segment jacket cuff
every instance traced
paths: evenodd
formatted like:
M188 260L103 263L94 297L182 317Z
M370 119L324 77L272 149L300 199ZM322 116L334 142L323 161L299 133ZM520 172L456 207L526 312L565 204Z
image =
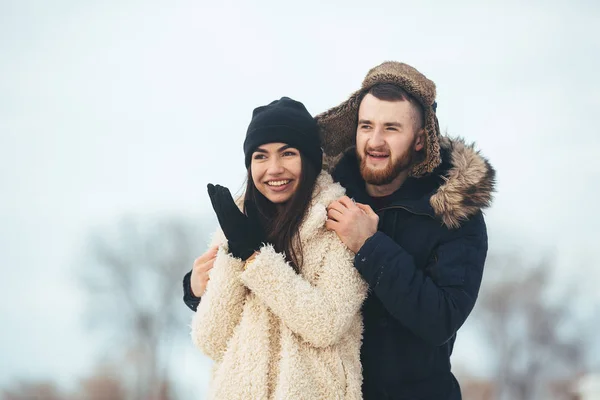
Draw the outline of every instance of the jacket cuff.
M377 262L377 252L379 247L383 245L388 241L392 241L393 240L383 233L378 231L366 241L356 254L354 260L354 265L371 288L375 288L383 271L383 267L380 262Z
M184 303L193 311L195 312L201 300L201 298L193 295L191 287L191 275L192 271L190 271L183 277L183 290L184 294L183 299Z
M261 247L252 261L246 265L245 265L240 277L241 281L248 287L251 288L255 285L265 284L270 285L264 280L269 278L274 268L279 268L278 264L286 264L285 256L283 254L276 252L272 245L268 244ZM263 263L269 267L265 273Z

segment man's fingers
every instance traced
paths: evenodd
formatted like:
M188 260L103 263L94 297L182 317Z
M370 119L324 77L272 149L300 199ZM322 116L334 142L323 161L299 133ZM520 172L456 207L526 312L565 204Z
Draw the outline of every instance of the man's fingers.
M214 267L214 265L215 259L210 259L210 260L197 264L194 265L193 272L202 276L204 275Z
M194 266L201 264L207 261L216 257L218 249L218 245L215 245L208 249L204 254L197 258L194 262Z
M373 215L377 215L370 206L365 204L359 203L355 203L357 207L361 209L363 211L368 215L372 216Z
M335 231L337 234L337 231L340 227L340 223L334 220L328 219L325 224L326 229L331 231Z
M341 201L333 201L327 208L329 210L334 210L340 213L340 214L344 214L347 210L348 212L348 207L341 202L343 198L339 200ZM351 199L350 201L349 199L350 203L352 203Z
M211 258L207 258L198 262L194 264L194 268L198 269L203 271L211 268L214 263L215 259L216 261L216 256Z
M343 215L343 213L337 209L335 208L330 208L329 210L328 208L327 215L328 219L339 221L339 220Z
M347 196L343 196L337 201L340 203L345 207L349 209L352 209L356 207L355 202Z
M199 265L198 269L203 272L206 272L210 270L214 267L215 258L213 258Z
M343 207L339 201L335 200L337 201L332 201L327 207L327 209L334 208L339 208Z

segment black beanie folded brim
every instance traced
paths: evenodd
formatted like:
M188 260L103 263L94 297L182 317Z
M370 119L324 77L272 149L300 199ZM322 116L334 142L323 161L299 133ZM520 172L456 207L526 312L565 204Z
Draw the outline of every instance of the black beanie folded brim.
M289 145L294 148L298 149L317 169L320 170L322 166L322 152L319 141L312 138L308 137L298 130L286 125L271 125L257 128L244 143L245 161L246 168L250 166L253 152L260 146L268 143L281 142Z

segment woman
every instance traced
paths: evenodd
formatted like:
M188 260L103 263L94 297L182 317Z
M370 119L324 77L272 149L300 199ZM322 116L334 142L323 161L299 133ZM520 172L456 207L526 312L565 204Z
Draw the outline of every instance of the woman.
M208 192L223 233L217 240L220 244L207 287L192 322L192 335L195 345L215 361L209 397L215 399L360 399L362 378L359 354L362 334L361 305L366 295L367 286L353 266L353 255L333 233L325 229L328 204L344 195L344 189L321 169L322 157L317 124L302 104L286 97L254 110L244 145L248 182L244 197L236 204L227 188L209 185Z

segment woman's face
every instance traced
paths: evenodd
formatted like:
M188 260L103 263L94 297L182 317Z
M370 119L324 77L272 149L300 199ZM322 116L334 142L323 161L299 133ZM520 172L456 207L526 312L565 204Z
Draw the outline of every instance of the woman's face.
M251 162L251 173L254 184L260 193L264 195L271 202L277 204L282 204L286 202L291 198L298 188L302 170L301 165L301 158L299 150L284 143L270 143L259 146L252 155Z

